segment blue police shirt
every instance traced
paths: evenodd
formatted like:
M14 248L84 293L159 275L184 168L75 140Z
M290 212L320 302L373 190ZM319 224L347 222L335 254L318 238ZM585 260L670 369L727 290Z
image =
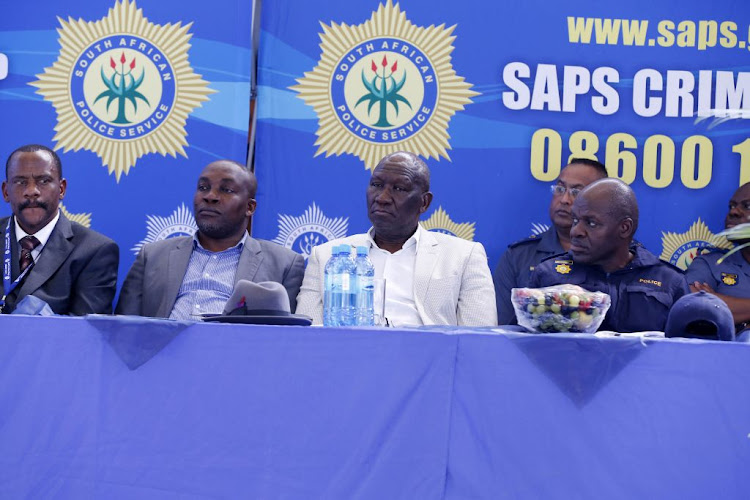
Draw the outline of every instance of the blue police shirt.
M632 244L629 250L635 255L631 262L624 268L611 273L604 272L600 267L573 262L571 253L567 253L549 258L536 267L530 283L530 287L543 287L561 284L574 284L590 291L600 291L608 294L611 299L611 305L599 329L620 332L651 331L663 331L669 310L674 302L683 295L690 293L684 276L679 269L659 259L639 244Z
M695 282L706 283L717 293L740 298L750 298L750 265L739 251L729 255L720 265L716 262L727 253L724 251L714 251L696 257L686 271L685 275L688 285Z
M533 272L536 266L545 259L551 256L565 252L560 243L555 230L551 228L537 236L532 236L511 244L501 258L493 274L499 325L512 324L517 324L515 313L511 301L511 288L528 287Z

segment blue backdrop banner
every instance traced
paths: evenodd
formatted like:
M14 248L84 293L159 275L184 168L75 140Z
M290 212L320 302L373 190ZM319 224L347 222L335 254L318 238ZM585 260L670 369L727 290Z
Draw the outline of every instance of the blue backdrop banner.
M728 245L714 235L721 230L728 200L738 186L750 180L750 4L740 0L709 4L692 0L635 0L623 5L589 0L506 2L468 1L435 3L422 0L311 3L298 0L278 0L263 4L260 39L256 166L260 187L254 233L305 253L316 243L369 228L363 196L371 168L389 151L412 150L426 159L432 170L433 205L422 219L427 227L484 243L493 267L508 244L548 227L549 186L571 157L592 157L606 164L611 176L619 177L633 186L641 207L641 223L637 236L652 252L683 267L705 246Z
M5 2L0 9L0 100L4 124L0 147L3 160L21 144L39 143L58 149L69 188L63 204L65 214L116 240L121 248L120 282L144 242L193 233L192 199L199 170L214 159L225 158L246 162L249 115L251 47L251 3L237 0L216 0L207 3L139 0L72 0L61 3L46 0L37 2ZM9 206L1 205L0 215L9 214Z

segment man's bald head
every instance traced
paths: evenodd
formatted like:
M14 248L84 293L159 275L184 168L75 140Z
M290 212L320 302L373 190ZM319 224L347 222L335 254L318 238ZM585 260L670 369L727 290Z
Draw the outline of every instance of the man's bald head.
M599 266L607 272L620 269L629 262L630 256L629 248L638 225L638 207L634 193L628 185L617 179L608 178L596 181L582 190L576 199L571 209L573 221L570 233L571 243L570 248L574 261Z
M255 198L257 190L257 179L254 173L245 165L235 161L226 159L221 159L207 165L204 170L213 167L219 167L223 166L234 170L237 174L237 181L247 189L250 198Z
M413 153L404 151L398 151L385 156L378 164L375 169L389 164L394 165L401 165L408 171L413 178L415 183L419 184L423 191L429 191L430 187L430 173L429 169L423 160Z
M597 181L589 185L581 192L579 196L584 196L589 200L604 208L605 213L614 221L618 221L628 218L633 221L633 234L637 230L639 215L637 200L633 191L628 185L619 179L611 178L606 178Z

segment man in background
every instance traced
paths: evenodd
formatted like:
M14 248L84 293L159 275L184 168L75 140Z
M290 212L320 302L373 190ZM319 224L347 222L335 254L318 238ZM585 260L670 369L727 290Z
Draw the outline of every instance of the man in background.
M2 185L3 199L11 205L12 217L0 219L0 231L4 232L0 244L0 254L3 258L3 284L2 313L11 313L25 296L35 296L48 304L55 314L83 315L91 313L110 314L116 290L119 249L115 242L96 232L69 220L60 212L59 205L66 192L67 184L62 174L62 164L57 154L45 146L33 144L20 147L11 153L6 162L6 178Z
M552 224L551 228L539 235L534 235L511 244L501 258L493 275L497 305L498 321L500 325L517 323L511 300L511 288L527 287L536 266L546 258L567 251L570 247L571 207L576 197L583 188L595 181L607 177L606 166L595 160L573 158L569 164L564 168L552 188L552 197L549 208L549 214Z
M714 294L727 304L733 316L737 331L747 327L750 320L750 246L728 256L719 265L718 260L725 255L726 251L718 250L696 257L687 270L685 276L692 292L703 291ZM729 229L739 224L750 223L750 183L746 183L739 188L730 199L728 212L725 221L725 227Z

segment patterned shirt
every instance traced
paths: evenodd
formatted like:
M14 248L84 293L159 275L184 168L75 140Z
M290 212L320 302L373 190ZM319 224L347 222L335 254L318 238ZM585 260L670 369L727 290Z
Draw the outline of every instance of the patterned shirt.
M239 261L247 236L247 232L238 244L221 252L212 252L203 248L198 240L197 233L193 238L193 247L188 266L169 319L186 320L200 320L200 314L222 312L233 291L235 276Z

